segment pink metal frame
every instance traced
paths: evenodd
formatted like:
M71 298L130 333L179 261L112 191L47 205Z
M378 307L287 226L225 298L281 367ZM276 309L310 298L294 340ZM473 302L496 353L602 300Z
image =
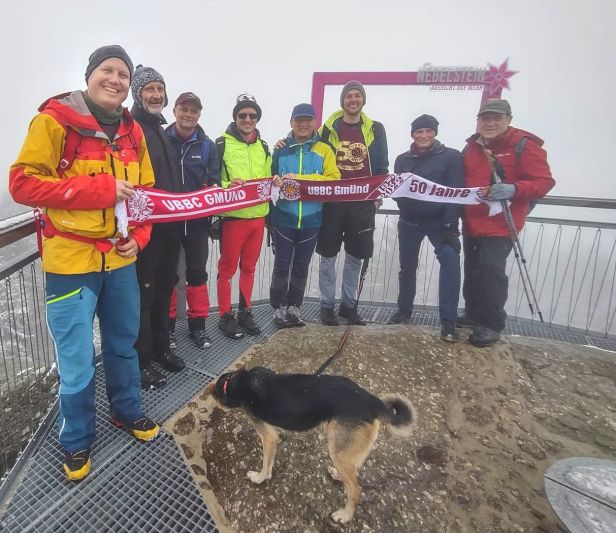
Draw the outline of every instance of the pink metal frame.
M317 114L317 122L319 126L323 118L323 108L325 87L329 85L343 85L351 80L356 80L365 85L378 85L382 86L393 85L403 86L410 85L437 85L433 83L418 82L418 72L317 72L313 73L313 78L311 100ZM490 92L490 84L484 83L484 88L482 92L481 104L489 98L500 98L502 93L502 87L494 88ZM481 85L480 82L448 82L440 85L473 86Z

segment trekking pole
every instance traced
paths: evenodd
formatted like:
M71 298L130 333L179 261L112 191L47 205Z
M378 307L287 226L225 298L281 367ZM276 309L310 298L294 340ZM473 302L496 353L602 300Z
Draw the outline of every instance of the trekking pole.
M339 342L336 350L333 355L328 358L315 373L316 376L321 375L324 371L338 355L342 350L349 335L353 324L349 323L346 328ZM362 265L359 282L357 298L355 304L355 309L357 310L367 271L369 263L369 259L364 259Z
M500 201L511 241L515 259L519 270L526 298L531 312L531 316L534 316L536 310L541 322L545 323L543 318L527 266L526 259L524 255L522 246L519 240L510 207L505 199ZM494 183L503 183L497 172L493 167L492 174Z

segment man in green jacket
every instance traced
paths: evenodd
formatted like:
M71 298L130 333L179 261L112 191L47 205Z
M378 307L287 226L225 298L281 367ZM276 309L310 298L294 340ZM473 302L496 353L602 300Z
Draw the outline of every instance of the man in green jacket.
M338 314L352 324L365 325L365 321L357 313L357 302L358 284L362 260L372 257L376 207L373 201L356 202L327 202L323 210L323 220L316 250L321 256L319 270L321 320L324 325L338 325L338 319L334 311L336 282L336 257L344 241L345 259L343 271L342 298ZM386 134L382 124L369 118L362 110L366 102L366 94L363 85L357 81L349 81L342 89L340 100L341 109L331 115L320 129L321 140L333 146L336 152L336 160L342 179L388 174L388 155Z
M221 251L218 267L217 294L218 298L219 320L218 327L227 337L235 339L242 337L245 332L251 335L259 335L261 331L251 311L251 295L254 282L255 269L261 250L265 224L265 218L269 211L269 203L263 203L258 205L227 212L222 215L221 235L220 239ZM216 143L221 163L221 184L223 188L241 184L249 180L271 176L271 158L268 146L261 138L256 126L262 115L262 110L252 95L243 94L238 97L232 113L234 120ZM231 296L231 281L239 266L240 271L239 286L239 308L237 317L232 313Z

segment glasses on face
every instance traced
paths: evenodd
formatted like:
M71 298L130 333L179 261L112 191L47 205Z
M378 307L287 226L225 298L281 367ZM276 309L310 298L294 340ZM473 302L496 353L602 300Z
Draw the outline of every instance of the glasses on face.
M257 118L257 114L255 113L238 113L238 115L236 116L240 117L238 118L244 120L248 118L251 120L256 120Z

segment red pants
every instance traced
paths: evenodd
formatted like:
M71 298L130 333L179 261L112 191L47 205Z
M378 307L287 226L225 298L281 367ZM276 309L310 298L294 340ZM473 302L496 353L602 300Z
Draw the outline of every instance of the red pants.
M236 272L239 263L240 272L239 285L240 292L239 309L250 308L255 269L260 253L262 244L265 222L265 218L257 218L253 219L243 219L223 220L221 232L221 253L218 265L217 292L219 312L220 316L227 313L231 312L231 280Z

